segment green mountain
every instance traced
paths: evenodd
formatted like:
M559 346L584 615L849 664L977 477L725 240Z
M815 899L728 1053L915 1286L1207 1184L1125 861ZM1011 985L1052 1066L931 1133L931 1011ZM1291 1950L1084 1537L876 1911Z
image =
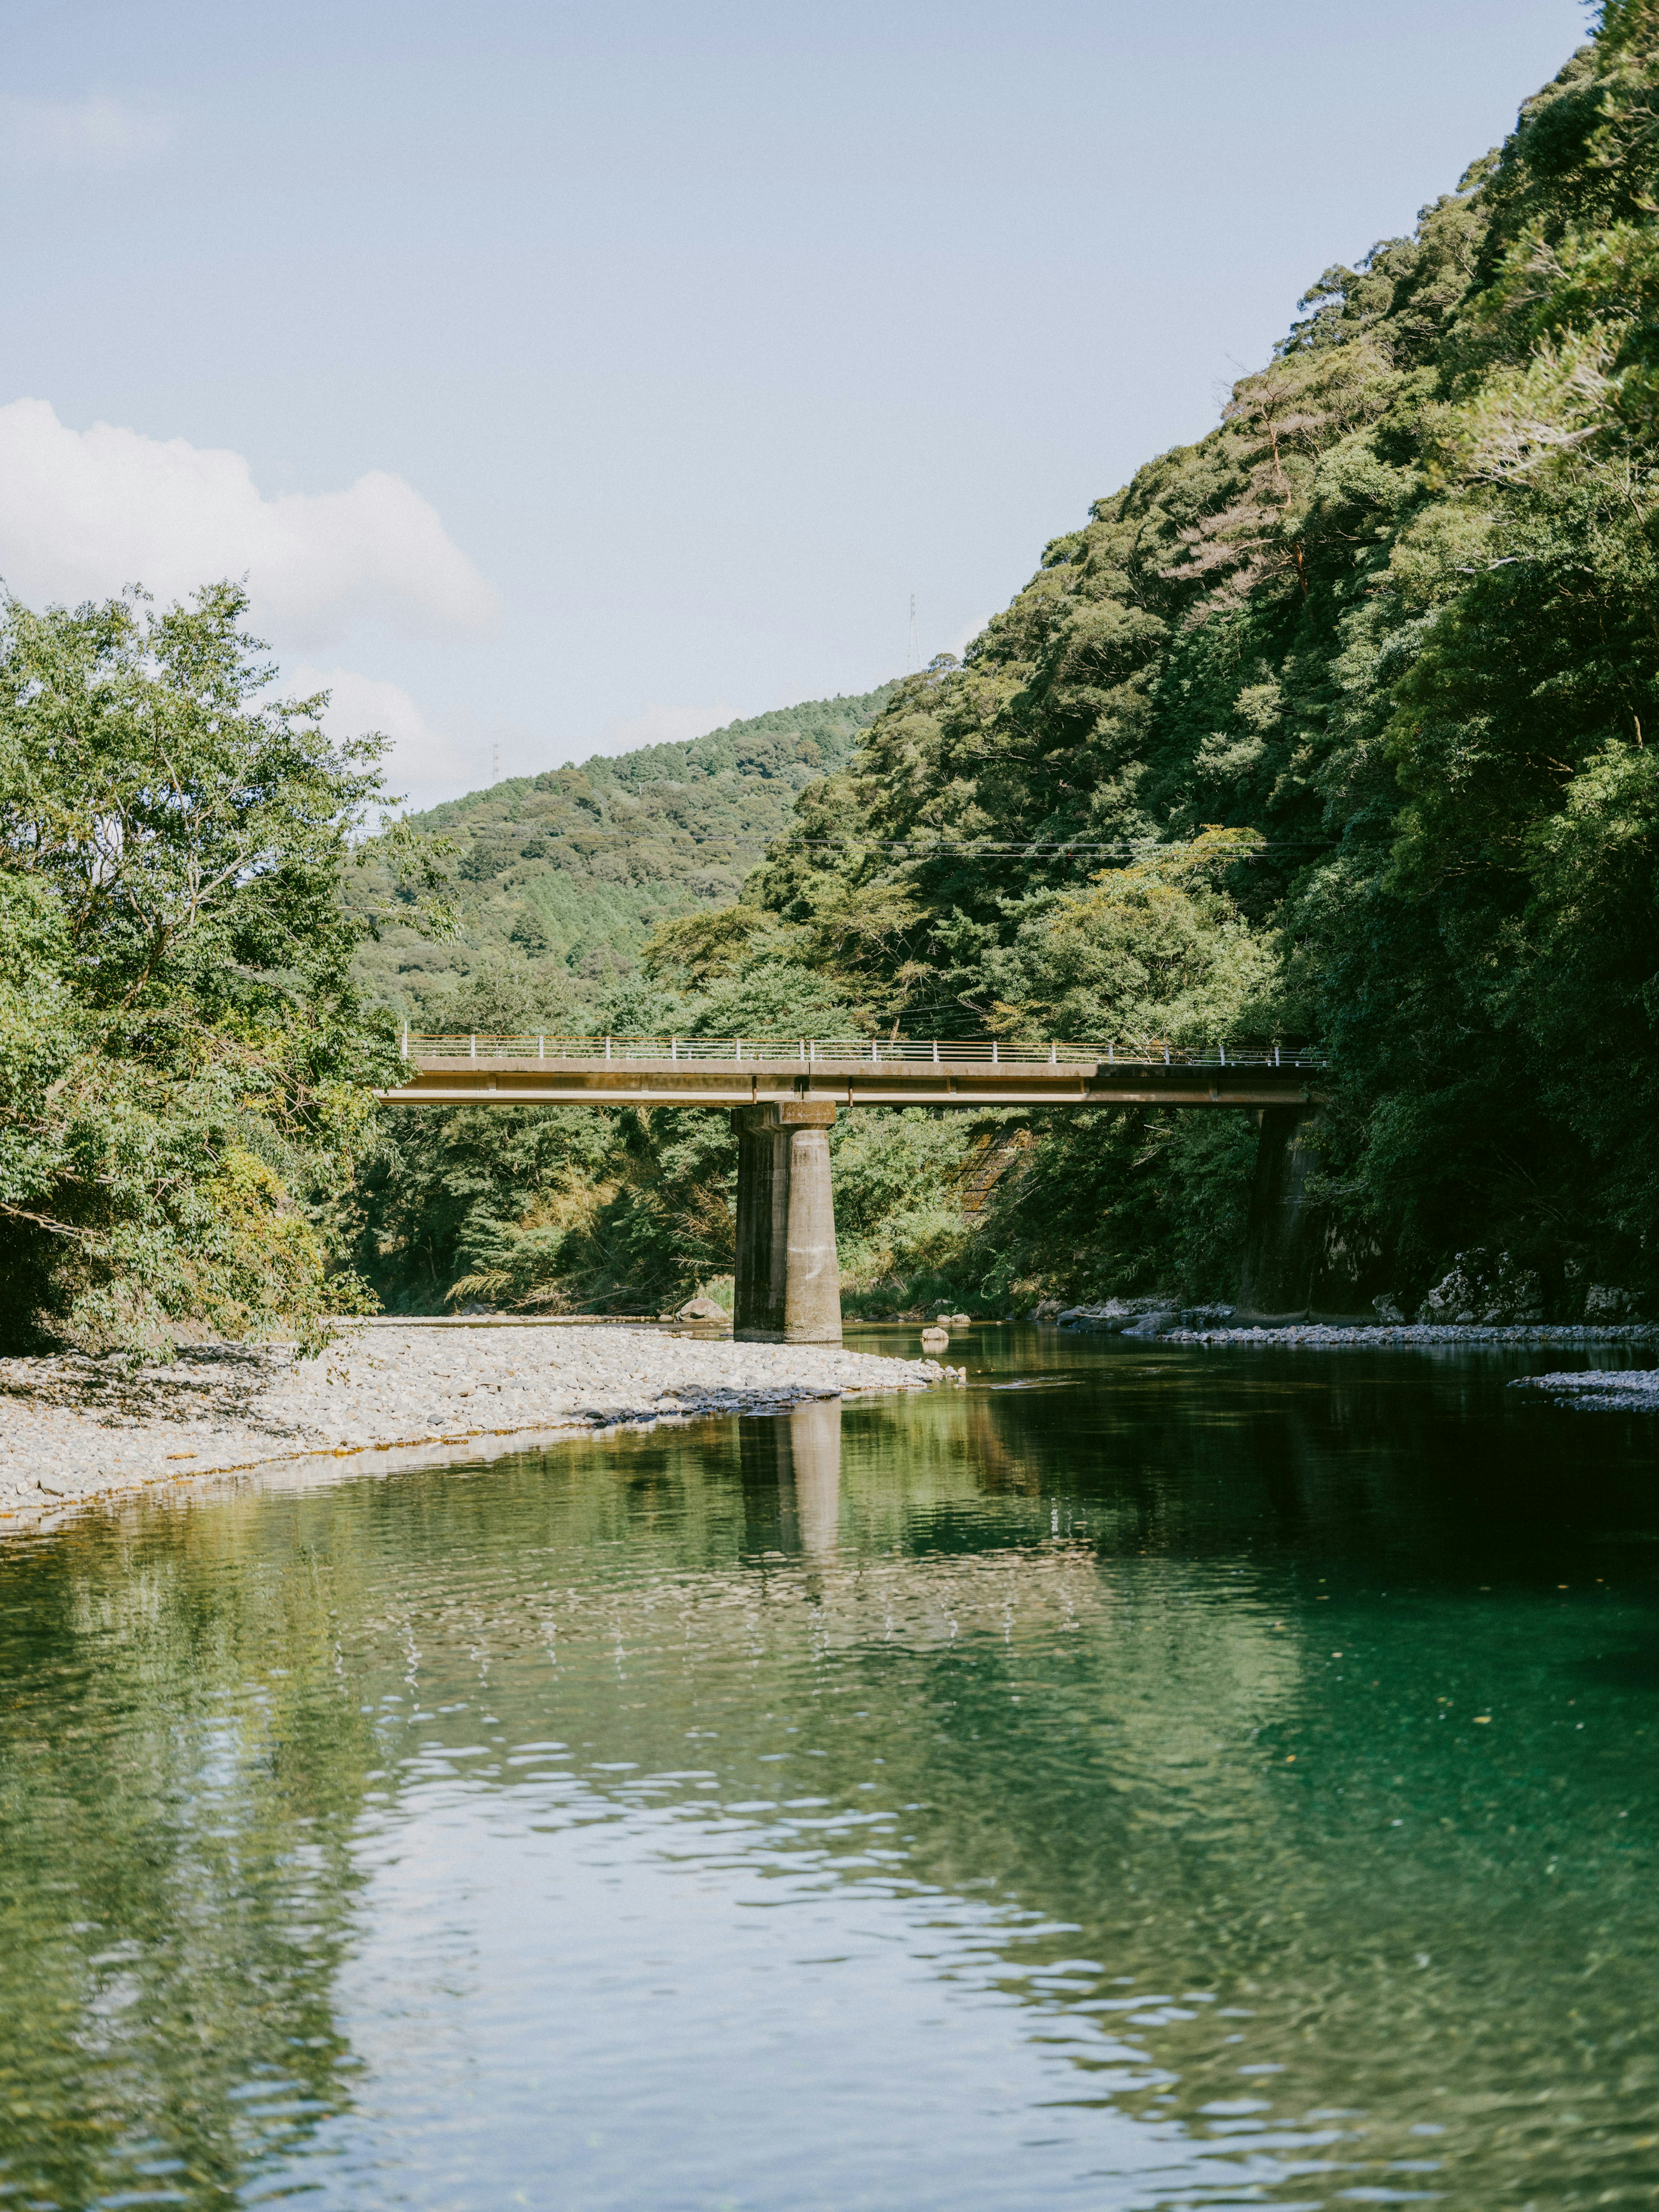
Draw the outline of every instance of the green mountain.
M1317 1036L1331 1049L1335 1096L1320 1139L1316 1178L1352 1294L1380 1284L1414 1297L1467 1248L1531 1272L1553 1311L1585 1310L1585 1284L1659 1285L1659 4L1607 0L1598 33L1522 111L1514 133L1400 237L1321 276L1269 364L1238 382L1215 430L1152 461L1048 547L1030 583L955 664L902 682L842 775L803 794L802 830L746 891L875 1021L1018 1035ZM1146 1117L1056 1131L1022 1186L1029 1218L996 1265L1039 1273L1061 1226L1072 1286L1227 1285L1237 1264L1252 1152L1243 1132Z
M415 823L449 841L462 927L457 942L439 945L395 925L359 954L357 975L374 996L416 1024L440 1024L447 997L481 969L505 961L553 1007L605 988L632 971L640 945L660 921L737 898L744 878L789 823L796 799L811 781L846 768L856 737L891 696L890 684L865 695L809 702L732 723L699 738L509 779L427 811ZM360 900L384 906L390 887L369 871L356 890Z
M739 896L740 839L692 841L705 817L631 787L592 803L591 934L552 899L525 922L590 975L637 945L645 918L709 902L710 923L661 935L617 1024L738 1035L832 1019L927 1036L1319 1038L1330 1054L1329 1097L1297 1170L1316 1220L1307 1278L1277 1302L1356 1309L1385 1290L1412 1308L1456 1265L1459 1309L1578 1320L1659 1299L1659 0L1606 0L1596 33L1411 233L1319 276L1270 362L1241 380L1210 434L1153 459L1046 548L1032 580L966 652L896 684L842 765L809 781ZM1248 1116L1133 1108L1057 1115L972 1224L945 1224L919 1203L942 1163L897 1117L850 1117L836 1157L848 1286L874 1294L928 1279L971 1311L1060 1294L1235 1295L1240 1285L1258 1136ZM483 1136L457 1134L449 1243L428 1261L414 1167L389 1170L367 1246L392 1283L466 1270L514 1296L690 1282L729 1252L730 1138L664 1115L641 1118L606 1158L603 1208L579 1234L561 1212L601 1183L568 1140L538 1201L506 1153L483 1202ZM526 898L521 808L544 778L471 830L474 942L510 940ZM640 903L607 928L597 908L603 855ZM605 806L653 834L623 848L599 836ZM662 849L647 891L621 855Z

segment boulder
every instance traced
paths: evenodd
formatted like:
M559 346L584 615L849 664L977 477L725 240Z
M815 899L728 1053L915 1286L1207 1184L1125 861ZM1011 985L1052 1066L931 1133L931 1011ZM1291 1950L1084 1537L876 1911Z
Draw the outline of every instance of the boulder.
M1585 1292L1583 1317L1586 1325L1599 1326L1625 1322L1638 1318L1639 1301L1636 1293L1621 1288L1591 1283Z
M1379 1323L1388 1326L1401 1326L1407 1324L1407 1316L1398 1299L1390 1292L1385 1292L1374 1298L1372 1302Z
M1145 1313L1120 1331L1125 1339L1151 1339L1160 1335L1176 1325L1182 1316L1173 1310L1165 1309Z
M1119 1333L1147 1314L1164 1310L1168 1302L1152 1298L1113 1299L1096 1304L1073 1306L1057 1314L1057 1326L1095 1333Z
M1543 1289L1538 1273L1516 1261L1507 1251L1497 1255L1478 1249L1455 1255L1453 1268L1427 1293L1418 1311L1418 1321L1426 1323L1516 1327L1544 1320Z
M1061 1298L1053 1297L1042 1300L1030 1316L1030 1322L1039 1324L1049 1324L1057 1322L1064 1309L1065 1303Z
M928 1352L936 1352L948 1348L950 1341L949 1330L929 1325L922 1329L921 1340L922 1349Z
M696 1296L677 1310L674 1318L680 1321L723 1321L728 1317L726 1311L716 1301L703 1296Z
M952 1328L963 1328L971 1325L972 1316L965 1312L940 1316L942 1324Z

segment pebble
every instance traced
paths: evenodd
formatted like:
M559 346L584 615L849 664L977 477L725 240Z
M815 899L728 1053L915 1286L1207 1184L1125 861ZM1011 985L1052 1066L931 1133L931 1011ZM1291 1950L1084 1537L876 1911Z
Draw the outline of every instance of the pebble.
M345 1325L321 1356L300 1360L291 1346L203 1346L183 1351L173 1363L143 1366L76 1355L0 1359L0 1524L61 1508L64 1502L319 1454L340 1455L398 1445L434 1445L526 1431L592 1428L696 1413L781 1408L805 1399L926 1387L943 1379L939 1364L820 1346L755 1345L697 1340L633 1328L421 1328L380 1323L371 1328Z

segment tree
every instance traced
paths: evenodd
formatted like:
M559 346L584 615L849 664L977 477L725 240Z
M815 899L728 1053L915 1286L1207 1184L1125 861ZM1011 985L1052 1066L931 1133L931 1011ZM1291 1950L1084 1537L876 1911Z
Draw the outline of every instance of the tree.
M355 948L380 921L373 908L347 915L341 893L348 871L371 851L391 860L406 893L429 904L440 882L434 856L398 827L367 838L371 811L386 805L379 736L333 744L319 724L327 697L273 699L264 648L241 629L246 593L222 583L158 614L137 591L103 605L36 613L9 599L0 620L0 1331L15 1345L42 1334L90 1348L166 1346L181 1328L246 1338L290 1328L313 1340L324 1314L362 1305L362 1285L332 1269L331 1218L371 1114L370 1085L396 1065L391 1021L365 1008L349 974Z
M1389 1249L1402 1286L1431 1281L1460 1245L1509 1247L1554 1279L1659 1285L1659 1172L1651 1166L1659 1005L1659 0L1607 0L1601 30L1522 111L1516 131L1401 237L1320 276L1268 365L1241 380L1212 432L1151 461L1045 550L1031 580L963 656L899 684L841 774L802 795L797 836L780 842L744 894L790 930L867 1020L936 1034L1212 1034L1234 1024L1324 1041L1335 1096L1321 1161L1335 1231ZM987 1237L1066 1218L1073 1284L1146 1287L1150 1269L1223 1287L1213 1222L1241 1218L1249 1146L1127 1120L1085 1141L1055 1133L989 1209ZM1179 872L1212 822L1238 835L1225 866L1189 881ZM1086 1175L1088 1204L1060 1210L1050 1162Z

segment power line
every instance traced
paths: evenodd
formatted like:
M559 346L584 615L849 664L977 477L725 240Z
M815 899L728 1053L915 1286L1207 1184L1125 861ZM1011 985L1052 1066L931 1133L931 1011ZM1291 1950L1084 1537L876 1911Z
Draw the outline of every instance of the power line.
M1159 840L1104 843L1065 839L979 840L838 838L805 838L787 831L747 835L740 831L696 833L669 823L647 829L569 830L538 828L532 818L524 828L528 835L547 838L549 842L627 842L641 845L658 840L739 847L746 844L810 851L886 852L924 860L938 853L984 857L1066 855L1097 856L1178 855L1188 848ZM1245 859L1263 852L1335 850L1340 841L1263 839L1237 855Z

